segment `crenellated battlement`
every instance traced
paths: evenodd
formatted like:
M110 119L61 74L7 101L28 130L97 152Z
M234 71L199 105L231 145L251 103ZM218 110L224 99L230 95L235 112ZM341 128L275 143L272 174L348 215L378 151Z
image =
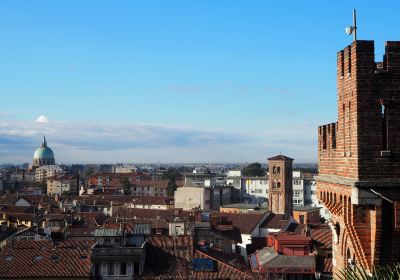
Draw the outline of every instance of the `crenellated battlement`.
M400 199L395 194L400 191L400 124L400 41L390 41L386 43L382 62L375 62L374 41L356 41L337 53L337 86L338 96L337 100L338 116L337 122L324 125L318 127L318 157L319 175L316 182L319 198L330 211L333 235L337 237L333 244L334 258L334 275L351 263L355 263L369 270L377 264L387 264L400 260L400 222Z
M337 121L336 123L332 123L324 125L318 127L318 147L321 152L331 150L336 150L337 136Z

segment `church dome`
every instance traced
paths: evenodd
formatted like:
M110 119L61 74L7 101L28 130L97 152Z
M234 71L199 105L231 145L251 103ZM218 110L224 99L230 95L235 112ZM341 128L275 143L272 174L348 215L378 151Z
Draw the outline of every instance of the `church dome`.
M35 151L34 155L34 159L45 159L49 160L54 159L54 154L52 150L50 148L46 147L40 147Z
M43 141L41 147L37 148L34 154L33 163L34 166L51 165L55 164L54 154L52 150L48 147L47 146L46 138L44 136Z

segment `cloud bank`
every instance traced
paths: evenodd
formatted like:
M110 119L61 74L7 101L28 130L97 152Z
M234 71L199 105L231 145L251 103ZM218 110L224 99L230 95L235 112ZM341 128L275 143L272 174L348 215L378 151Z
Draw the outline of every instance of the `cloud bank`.
M21 121L0 120L0 163L19 163L31 161L34 151L41 143L43 135L47 137L48 145L54 150L57 163L82 163L149 162L159 162L169 163L180 162L184 163L203 162L240 162L263 161L268 157L278 153L283 153L295 158L300 162L313 162L316 158L316 145L314 140L316 136L309 132L315 129L309 126L279 129L272 128L250 133L242 132L226 132L171 126L132 124L106 124L72 123L49 121L47 117L42 115L33 122Z

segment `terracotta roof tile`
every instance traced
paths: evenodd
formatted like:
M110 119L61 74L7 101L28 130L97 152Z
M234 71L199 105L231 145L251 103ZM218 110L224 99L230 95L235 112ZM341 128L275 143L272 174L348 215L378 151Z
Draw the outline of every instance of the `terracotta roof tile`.
M227 217L228 221L231 221L233 226L239 228L242 235L243 234L251 234L259 223L261 222L264 217L265 217L266 213L227 213L213 212L212 215L216 215L222 217Z
M310 235L313 241L314 245L318 248L327 249L332 248L332 234L331 230L328 225L321 225L319 226L310 230Z
M61 242L58 246L54 247L51 241L31 241L26 240L22 241L16 241L12 243L12 250L9 243L0 254L0 278L27 278L74 277L90 277L90 260L91 248L94 244L94 241L67 241Z

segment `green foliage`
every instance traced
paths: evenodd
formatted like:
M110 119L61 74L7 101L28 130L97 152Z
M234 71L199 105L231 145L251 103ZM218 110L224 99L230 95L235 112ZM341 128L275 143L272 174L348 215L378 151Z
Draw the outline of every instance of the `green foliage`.
M344 280L400 280L400 263L390 266L378 266L374 267L372 273L368 273L364 268L357 266L353 268L347 268L341 271L337 279Z
M129 182L129 178L125 176L122 177L121 176L119 180L122 187L124 191L124 195L125 194L129 195L131 192L131 185L132 187L130 180Z
M164 180L168 180L167 195L169 196L173 196L175 191L177 187L175 183L177 175L178 176L182 174L179 171L172 167L170 167L163 173L161 178Z
M246 176L263 176L265 175L265 171L262 167L260 163L252 163L243 168L243 175Z

